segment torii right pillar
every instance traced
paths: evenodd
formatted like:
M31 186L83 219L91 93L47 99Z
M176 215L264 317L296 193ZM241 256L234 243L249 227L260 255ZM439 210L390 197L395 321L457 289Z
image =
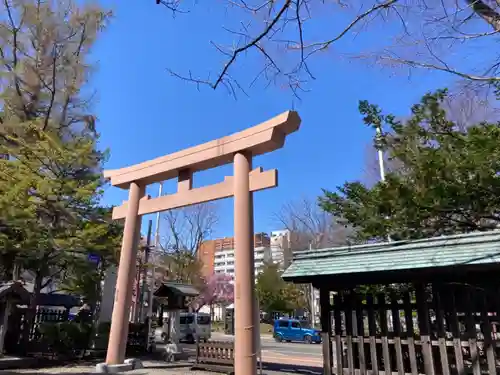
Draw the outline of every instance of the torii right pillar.
M249 174L252 169L252 155L248 152L242 152L234 154L234 225L235 247L235 300L234 304L235 314L235 375L255 375L257 371L256 335L254 332L256 323L254 318L255 312L255 290L253 220L253 194L250 190Z

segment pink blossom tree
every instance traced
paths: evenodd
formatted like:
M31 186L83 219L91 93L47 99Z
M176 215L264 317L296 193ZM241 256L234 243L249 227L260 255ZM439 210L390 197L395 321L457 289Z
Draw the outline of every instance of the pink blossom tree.
M222 273L223 274L213 274L207 278L203 289L197 299L193 302L193 306L197 312L203 307L207 305L211 306L216 304L219 305L226 306L234 302L234 291L233 278L231 275Z

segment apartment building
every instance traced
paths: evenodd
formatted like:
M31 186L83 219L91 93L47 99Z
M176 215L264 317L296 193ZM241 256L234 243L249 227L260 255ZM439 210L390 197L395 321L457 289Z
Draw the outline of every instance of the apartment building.
M290 241L291 233L289 230L280 230L276 231L272 231L270 238L270 244L271 256L273 263L277 264L283 269L287 268L291 262L292 258L292 250L290 245Z
M234 237L220 238L222 239L211 240L203 242L198 250L198 257L202 263L202 273L206 276L216 273L226 273L234 276L234 268L235 248ZM258 233L254 235L255 276L261 272L265 262L271 261L270 238L266 233Z
M200 261L202 265L201 272L204 277L208 277L214 273L214 269L215 251L217 247L217 241L221 240L208 240L201 243L201 244L197 251L197 256Z

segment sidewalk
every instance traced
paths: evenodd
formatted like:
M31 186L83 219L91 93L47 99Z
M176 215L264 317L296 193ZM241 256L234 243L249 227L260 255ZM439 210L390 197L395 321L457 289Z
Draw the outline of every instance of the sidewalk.
M27 358L8 356L3 356L5 357L0 357L0 370L2 370L14 368L29 368L34 366L37 362L37 360L32 358Z
M192 371L189 364L170 364L160 361L144 361L144 369L138 369L122 373L128 375L190 375L213 375L213 372L203 371ZM95 374L95 366L82 366L76 365L74 366L55 367L36 369L26 369L0 370L0 375L16 375L20 374L29 375L86 375ZM269 364L264 366L263 375L295 375L299 374L310 375L322 375L322 368L312 368L305 366L297 366Z
M207 375L212 373L201 371L191 371L189 364L178 364L174 365L159 361L143 361L144 368L125 372L122 374L146 375L182 375L186 374L199 375ZM73 366L50 367L37 369L18 369L4 370L0 371L0 375L14 375L21 374L30 375L34 374L59 375L86 375L95 374L95 365L77 365Z

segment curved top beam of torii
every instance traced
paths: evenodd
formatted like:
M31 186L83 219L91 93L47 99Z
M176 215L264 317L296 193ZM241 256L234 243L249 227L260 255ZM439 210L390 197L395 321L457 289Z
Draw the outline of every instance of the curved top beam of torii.
M249 152L254 156L270 152L283 147L287 135L298 130L301 120L297 112L293 111L288 111L260 124L231 135L193 147L125 168L105 171L103 176L111 179L111 185L128 190L130 183L135 182L145 185L165 181L179 176L180 171L187 170L191 173L212 168L231 163L235 153L245 151Z

